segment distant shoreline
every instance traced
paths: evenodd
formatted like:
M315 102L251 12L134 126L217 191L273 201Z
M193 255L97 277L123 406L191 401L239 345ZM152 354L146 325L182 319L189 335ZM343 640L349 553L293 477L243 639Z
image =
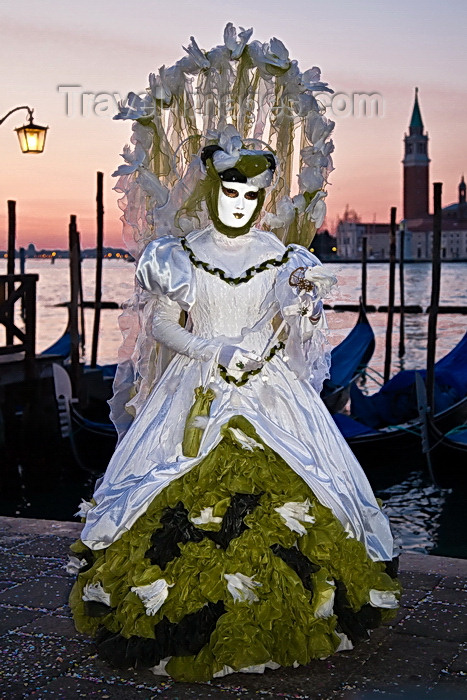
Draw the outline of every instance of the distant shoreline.
M69 259L69 254L67 250L41 250L39 254L33 257L26 256L25 261L51 260L53 256L57 259ZM126 250L107 247L104 250L104 260L109 259L113 261L117 260L121 260L125 262L134 262L134 258ZM320 256L317 252L317 257L323 262L329 263L350 264L362 264L361 258L341 258L333 256ZM81 252L82 259L96 259L96 255L94 249L83 249ZM403 259L405 264L431 263L432 259L420 259ZM467 257L451 259L441 259L441 263L467 263ZM367 264L389 263L389 258L367 259ZM0 250L0 260L7 257L7 251ZM19 251L16 251L15 259L19 260L20 256ZM399 264L400 260L396 257L396 263ZM56 255L51 255L53 251Z
M324 258L320 258L321 261L326 263L333 262L331 263L354 264L360 264L362 263L361 259L354 259ZM430 263L433 261L430 259L404 259L404 264L409 264ZM441 263L467 263L467 258L456 258L458 259L441 260ZM367 260L367 264L385 263L389 263L389 259L374 259L370 260ZM399 264L400 263L399 259L396 259L396 263Z

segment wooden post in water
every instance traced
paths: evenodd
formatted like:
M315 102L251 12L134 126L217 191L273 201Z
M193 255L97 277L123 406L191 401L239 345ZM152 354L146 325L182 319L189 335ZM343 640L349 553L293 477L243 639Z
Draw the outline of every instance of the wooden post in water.
M26 252L24 247L20 247L19 251L20 265L20 274L23 275L25 274L25 268Z
M400 314L399 337L399 358L404 357L405 353L405 291L404 268L404 257L405 253L404 249L405 241L405 224L401 224L399 232L399 245L400 249L399 260L399 274L400 296Z
M16 231L16 201L9 200L7 203L8 209L8 237L7 260L7 275L14 275L15 271L15 253Z
M396 207L391 207L390 214L390 228L389 251L389 293L387 319L386 340L384 374L384 383L389 382L391 365L391 353L392 335L394 312L395 278L396 250Z
M96 367L97 363L98 343L101 310L102 290L102 275L103 253L103 230L104 218L103 195L103 172L97 172L97 193L96 197L97 213L97 231L96 254L96 271L95 294L95 306L91 358L91 367Z
M80 266L79 235L76 224L76 215L70 215L69 234L70 290L69 324L71 347L70 360L71 358L71 377L75 396L80 397L80 353L79 346L80 342L79 333L78 308L79 294L79 268Z
M363 235L362 240L362 258L361 256L362 264L361 289L361 296L363 307L366 308L367 302L367 237Z
M16 201L9 200L7 203L8 211L8 227L7 260L7 275L14 275L15 271L15 254L16 232ZM11 324L7 325L6 332L6 341L7 345L13 344L14 338L11 328L15 318L10 318ZM14 283L8 283L8 289L7 294L9 299L12 295L14 290ZM14 315L14 305L11 305L11 314Z
M25 322L26 338L25 369L27 379L34 379L36 376L36 288L37 282L35 281L30 287L24 305L24 313L23 318ZM40 400L38 404L40 408Z
M77 231L77 239L76 243L77 247L77 259L78 263L77 267L78 285L78 303L80 315L80 336L81 352L84 357L85 350L85 320L84 311L83 294L82 271L82 260L80 242L80 235Z
M427 373L426 378L427 400L429 407L433 414L435 409L434 400L435 376L436 332L440 292L441 264L442 211L441 207L442 189L442 183L433 183L434 208L433 225L432 262L432 281L431 298L428 322L427 359Z
M20 274L23 275L25 274L25 264L26 252L24 247L20 247L19 251L20 265ZM21 302L21 317L23 321L25 321L26 315L24 301L24 297L22 297Z

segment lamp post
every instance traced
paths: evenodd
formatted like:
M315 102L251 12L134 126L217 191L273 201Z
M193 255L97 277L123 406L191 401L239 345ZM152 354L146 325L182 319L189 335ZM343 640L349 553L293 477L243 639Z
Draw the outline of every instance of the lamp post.
M40 126L33 123L33 110L27 106L19 106L9 111L4 117L0 119L0 125L13 113L19 110L25 109L28 111L29 123L15 129L17 133L21 149L23 153L42 153L44 149L46 134L49 127Z

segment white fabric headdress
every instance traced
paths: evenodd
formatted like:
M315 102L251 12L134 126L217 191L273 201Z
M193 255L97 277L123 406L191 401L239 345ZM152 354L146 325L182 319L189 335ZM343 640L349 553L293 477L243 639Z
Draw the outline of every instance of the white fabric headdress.
M274 37L268 42L250 41L252 28L238 32L230 22L224 30L224 43L207 51L201 50L193 37L185 50L187 55L168 68L164 66L149 76L149 86L143 97L131 92L114 119L133 120L132 148L126 145L122 155L125 161L114 174L119 177L115 190L124 193L119 205L123 208L124 238L129 251L137 258L148 241L165 234L183 235L208 223L206 211L177 219L177 214L205 174L199 155L201 147L215 142L223 149L215 155L213 162L218 173L235 166L240 156L250 152L273 151L280 167L274 188L265 201L263 224L275 232L285 244L298 243L308 247L325 214L325 188L332 165L333 142L329 137L335 123L326 118L318 94L333 91L321 81L320 68L314 67L303 72L280 40ZM272 172L266 171L255 184L259 187L269 186Z

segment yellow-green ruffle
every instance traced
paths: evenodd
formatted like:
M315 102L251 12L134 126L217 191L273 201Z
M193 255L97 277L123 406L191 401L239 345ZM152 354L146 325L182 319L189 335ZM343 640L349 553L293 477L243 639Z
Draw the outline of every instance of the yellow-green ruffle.
M188 473L172 482L152 501L147 510L123 536L104 550L92 551L94 566L79 575L70 597L76 627L81 632L94 636L101 625L124 636L154 637L154 626L165 616L171 622L177 623L186 615L197 611L208 602L224 601L226 612L219 619L208 644L194 657L172 657L166 671L179 681L207 680L226 665L236 669L273 661L285 666L327 656L335 651L341 639L335 634L336 617L317 618L314 613L332 595L332 580L344 581L351 606L355 612L368 603L370 589L400 593L398 582L385 573L385 563L370 560L363 544L350 537L330 510L321 504L300 477L260 439L246 419L235 416L222 430L222 439L215 449ZM198 517L203 509L211 507L215 517L223 517L234 493L262 494L257 507L243 519L248 528L224 550L208 539L180 544L181 556L169 562L164 570L145 558L154 530L161 528L160 519L167 506L173 508L181 501L189 512L190 519ZM290 548L296 545L320 570L312 576L313 600L296 573L269 548L275 544ZM314 523L302 522L307 534L301 536L290 530L275 509L291 501L304 502L307 498L311 504L310 513L315 519ZM110 596L113 612L98 619L87 616L82 598L84 585L99 582ZM147 615L143 604L131 587L147 585L161 578L171 585L166 601L154 616ZM235 602L228 591L224 575L238 572L253 578L262 585L255 589L258 602ZM230 427L239 429L263 447L249 451L240 446L231 432ZM79 541L71 547L75 554L92 553ZM213 522L197 527L217 531L221 525ZM382 610L382 619L391 619L394 610Z

